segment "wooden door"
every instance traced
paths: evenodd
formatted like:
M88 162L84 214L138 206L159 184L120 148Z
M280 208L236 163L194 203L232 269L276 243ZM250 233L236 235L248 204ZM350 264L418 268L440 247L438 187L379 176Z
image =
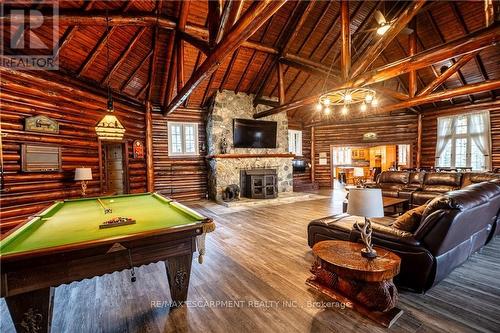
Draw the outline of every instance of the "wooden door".
M123 146L120 142L116 144L106 144L105 149L106 150L105 157L106 157L105 161L106 187L109 194L121 194L125 193L124 181L125 177L124 166L123 150Z

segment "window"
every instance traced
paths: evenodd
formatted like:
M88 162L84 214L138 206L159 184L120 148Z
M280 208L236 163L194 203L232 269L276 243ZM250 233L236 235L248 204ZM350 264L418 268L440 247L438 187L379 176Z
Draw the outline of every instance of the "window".
M352 163L352 152L351 148L347 147L340 147L336 148L333 148L333 165L351 165Z
M408 144L399 144L398 147L398 166L410 166L410 145Z
M296 130L290 130L288 131L289 137L289 153L293 153L297 156L302 156L302 131Z
M438 118L438 129L436 151L436 166L448 168L471 168L474 170L489 170L491 166L491 161L490 157L491 149L490 125L489 112L483 112L447 117L442 117Z
M193 123L168 122L168 138L169 156L184 155L198 155L198 124Z

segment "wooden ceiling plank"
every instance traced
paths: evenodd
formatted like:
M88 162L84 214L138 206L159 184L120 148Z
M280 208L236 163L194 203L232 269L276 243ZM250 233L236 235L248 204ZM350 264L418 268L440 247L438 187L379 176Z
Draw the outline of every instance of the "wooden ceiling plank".
M455 17L459 23L464 33L465 34L469 34L470 32L462 15L458 6L455 2L451 3L450 4ZM484 66L484 64L479 53L476 53L474 59L479 72L481 75L483 80L487 80L490 78L489 77ZM494 99L496 98L492 90L489 93L491 98ZM487 12L486 8L484 12ZM497 6L499 6L498 3ZM486 25L489 26L489 24Z
M426 0L414 0L404 12L399 15L396 21L392 24L390 29L373 45L368 49L354 65L352 72L352 76L357 76L364 72L390 43L399 33L402 29L406 27L413 17L417 14L421 7L425 4Z
M247 74L247 72L252 64L257 54L258 53L254 50L253 49L252 54L250 60L248 61L242 74L238 82L236 87L235 92L238 93L240 89L240 86L244 79ZM270 29L272 20L268 20L267 22L263 33L259 40L259 43L262 43L269 30Z
M172 112L184 102L184 101L201 82L212 74L220 65L226 56L233 53L242 43L252 35L273 15L286 3L286 0L276 0L272 1L254 2L238 21L228 34L221 41L213 50L213 51L194 73L174 99L164 111L165 116Z
M166 101L167 89L167 82L171 79L170 75L171 65L173 63L175 56L175 46L176 32L171 30L168 40L166 56L165 60L166 62L165 66L169 68L165 67L166 75L163 75L162 83L160 89L161 94L160 97L160 102L163 107L166 104L165 99Z
M491 25L490 27L482 29L470 34L427 50L423 51L412 57L408 57L366 72L352 79L347 85L357 87L384 81L408 72L413 69L417 70L448 59L480 50L494 45L500 41L500 26ZM254 117L259 118L268 115L286 111L315 103L320 96L314 95L298 101L289 102L282 106L262 112ZM339 86L336 89L343 87Z
M220 85L219 88L219 92L222 92L227 81L228 80L231 73L234 65L239 53L240 49L237 49L233 54L227 67Z
M193 72L199 67L201 60L202 56L202 52L200 51L198 51L195 63L193 70ZM189 106L192 95L191 95L186 99L185 106L187 107Z
M203 107L206 105L207 99L209 95L208 95L212 85L213 81L215 77L215 72L213 72L212 74L211 72L210 78L206 87L205 91L203 95L201 106Z
M121 92L129 85L133 78L135 78L142 68L146 63L153 53L153 52L152 48L150 51L138 65L129 77L120 87L119 91Z
M121 54L111 69L107 74L103 80L101 81L101 85L105 85L117 70L125 61L130 53L135 47L142 37L147 31L147 27L141 27L132 38L127 47Z
M463 56L445 71L443 73L430 83L418 93L418 96L422 96L427 95L431 93L438 87L445 82L448 78L454 74L462 67L466 64L473 58L475 57L478 52L473 52Z
M308 0L306 7L303 9L302 14L295 28L292 33L283 47L282 52L284 54L286 53L301 30L302 27L306 21L316 2L316 0L310 0L309 2Z
M210 49L209 45L206 41L195 36L189 34L184 31L185 32L179 32L179 35L182 39L190 44L207 55L210 53Z
M105 48L108 38L117 30L118 26L112 26L109 32L105 31L104 32L101 37L96 44L82 64L78 70L76 74L78 78L79 77L82 76L87 71L94 61L99 55L101 51Z
M436 33L439 38L439 39L442 44L446 42L444 37L432 14L431 11L427 11L426 14L429 21L430 22L433 29ZM464 76L463 75L459 69L457 72L458 77L460 81L463 86L467 84L467 83ZM455 58L451 58L450 60L453 64L456 62ZM474 101L472 99L469 95L468 98L471 103Z
M151 60L149 75L149 86L147 91L146 100L151 101L151 97L153 92L154 86L154 82L156 81L157 71L157 60L159 52L160 45L159 38L159 29L157 25L154 30L154 32L152 36L152 44L153 52Z
M341 75L342 81L346 82L350 79L351 59L351 46L350 23L349 8L349 4L348 0L341 0L341 56Z
M55 53L55 58L57 58L61 52L69 43L73 38L77 32L78 28L77 26L70 26L66 31L58 42L58 47ZM90 0L83 6L82 10L85 11L89 11L92 7L94 5L94 1Z

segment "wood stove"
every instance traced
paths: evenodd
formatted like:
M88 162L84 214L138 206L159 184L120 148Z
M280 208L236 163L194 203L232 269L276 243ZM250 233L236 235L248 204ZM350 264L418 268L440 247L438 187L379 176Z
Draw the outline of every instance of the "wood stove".
M241 194L246 197L256 199L264 199L275 198L278 196L277 173L275 169L252 169L248 170L240 170L240 182Z

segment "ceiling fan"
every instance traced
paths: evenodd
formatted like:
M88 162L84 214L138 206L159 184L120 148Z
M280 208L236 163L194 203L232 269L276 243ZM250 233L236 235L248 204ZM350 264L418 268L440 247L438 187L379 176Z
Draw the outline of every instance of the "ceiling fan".
M366 33L374 31L379 35L383 35L390 29L392 25L397 19L398 18L393 18L392 20L388 21L387 21L385 17L380 10L375 10L374 15L374 17L377 22L377 26L373 28L360 31L358 31L354 34L362 33ZM402 33L408 35L412 33L413 29L406 27L399 33Z

